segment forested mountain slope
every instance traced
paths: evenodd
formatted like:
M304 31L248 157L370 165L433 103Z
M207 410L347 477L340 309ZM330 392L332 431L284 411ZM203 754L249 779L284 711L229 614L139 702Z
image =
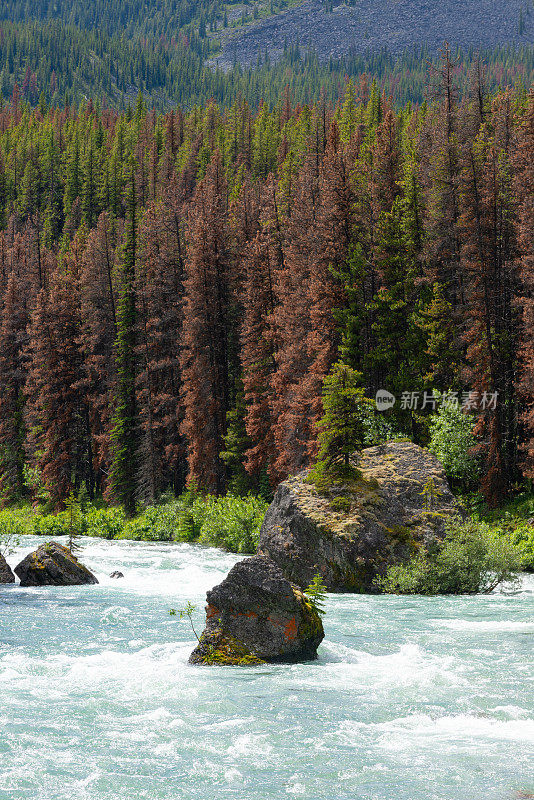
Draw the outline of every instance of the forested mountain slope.
M84 30L96 30L110 35L119 33L127 37L138 36L175 36L183 28L192 22L198 27L201 19L209 21L221 18L224 11L224 4L219 0L113 0L92 0L88 2L80 0L3 0L0 4L0 19L17 22L40 21L58 21L65 25L77 27Z
M273 104L287 84L297 102L314 102L323 90L334 103L342 92L346 77L367 73L378 79L381 87L399 103L409 100L421 102L425 95L427 59L436 58L436 47L449 32L453 54L460 43L465 48L458 54L460 72L467 77L475 53L464 46L483 43L488 85L491 89L520 82L528 88L533 76L532 24L534 12L519 0L509 0L504 6L493 4L479 21L474 2L462 3L463 12L447 15L408 4L408 0L394 3L335 7L304 4L284 12L285 0L248 4L182 0L122 0L90 3L42 0L36 3L5 0L0 3L0 96L10 100L15 88L25 102L57 105L93 98L114 107L125 108L142 92L147 102L160 110L179 103L186 108L213 98L226 106L242 95L255 108L262 99Z

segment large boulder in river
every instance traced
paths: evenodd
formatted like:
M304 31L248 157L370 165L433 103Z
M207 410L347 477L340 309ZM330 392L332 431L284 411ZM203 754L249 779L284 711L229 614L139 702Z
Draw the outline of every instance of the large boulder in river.
M15 582L15 576L6 561L3 555L0 553L0 584L13 583Z
M199 643L189 659L191 664L236 665L250 665L268 662L294 662L315 659L317 655L317 648L324 636L323 626L319 615L308 598L285 578L280 569L269 559L258 555L236 563L223 582L207 593L206 626Z
M55 542L49 542L38 547L38 549L27 556L15 568L16 575L20 578L21 586L33 586L52 585L61 586L99 583L97 578L83 565L78 560L67 547Z
M351 476L329 482L315 480L308 470L281 483L267 512L260 533L259 553L268 556L278 564L287 578L304 589L309 583L318 571L329 590L336 592L374 592L374 577L384 574L389 565L405 560L433 537L442 536L447 518L463 513L451 493L442 466L429 451L409 442L389 442L383 445L364 449L355 463Z

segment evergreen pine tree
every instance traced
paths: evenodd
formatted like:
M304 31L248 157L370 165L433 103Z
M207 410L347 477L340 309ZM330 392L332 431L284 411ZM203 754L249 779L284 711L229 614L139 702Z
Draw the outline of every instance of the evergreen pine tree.
M319 424L319 458L328 470L335 470L341 465L346 468L350 466L350 460L363 446L365 434L365 417L372 411L372 401L365 397L364 389L360 386L362 375L339 361L333 367L329 375L324 379L323 400L324 414Z
M112 497L121 503L128 515L134 515L136 506L139 435L139 424L136 391L136 359L135 352L137 336L136 323L135 275L137 252L137 210L134 164L130 166L126 201L127 211L125 225L124 240L119 268L119 295L117 307L117 335L115 345L115 352L117 376L117 386L111 432L111 464L109 476L109 492Z

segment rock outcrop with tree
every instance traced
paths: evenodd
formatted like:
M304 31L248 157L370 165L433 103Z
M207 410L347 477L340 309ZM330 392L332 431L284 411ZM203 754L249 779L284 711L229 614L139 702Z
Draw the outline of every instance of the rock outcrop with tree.
M32 586L54 585L59 586L87 584L97 584L98 580L85 566L81 564L68 548L55 542L49 542L40 546L21 561L14 570L23 587Z
M301 587L307 586L318 571L330 591L364 592L375 591L373 583L375 578L385 573L390 564L406 560L431 539L443 535L447 518L462 513L451 492L442 467L435 457L426 450L409 442L389 442L383 445L364 449L350 470L318 479L309 469L291 477L280 484L262 525L259 552L276 562L287 578Z

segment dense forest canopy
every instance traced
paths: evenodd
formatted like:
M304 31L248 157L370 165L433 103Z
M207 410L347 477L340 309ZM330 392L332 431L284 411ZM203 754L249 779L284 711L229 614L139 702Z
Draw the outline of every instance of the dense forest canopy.
M0 278L2 301L0 328L0 489L5 503L45 488L57 505L81 485L133 509L137 500L150 500L169 487L179 492L187 481L212 491L272 484L315 458L324 379L339 360L358 371L369 398L382 388L404 399L413 393L454 392L468 399L478 444L482 488L490 502L502 498L522 476L534 476L533 228L534 96L507 90L488 95L481 70L473 71L469 93L458 101L448 50L433 80L435 100L418 108L394 109L375 83L349 81L339 103L294 104L287 89L272 108L263 103L256 112L242 99L224 111L214 101L185 113L178 109L160 116L146 108L142 97L124 114L99 109L92 101L60 109L32 109L16 95L0 112ZM424 408L405 401L386 412L389 429L424 442L431 405Z
M118 33L130 37L134 35L151 36L170 36L193 21L198 25L202 16L208 23L222 18L225 5L218 0L118 0L112 3L107 0L93 0L89 3L82 0L30 0L26 2L19 0L1 0L0 5L0 19L18 22L33 20L45 21L56 20L68 25L83 29L103 32L109 35Z

